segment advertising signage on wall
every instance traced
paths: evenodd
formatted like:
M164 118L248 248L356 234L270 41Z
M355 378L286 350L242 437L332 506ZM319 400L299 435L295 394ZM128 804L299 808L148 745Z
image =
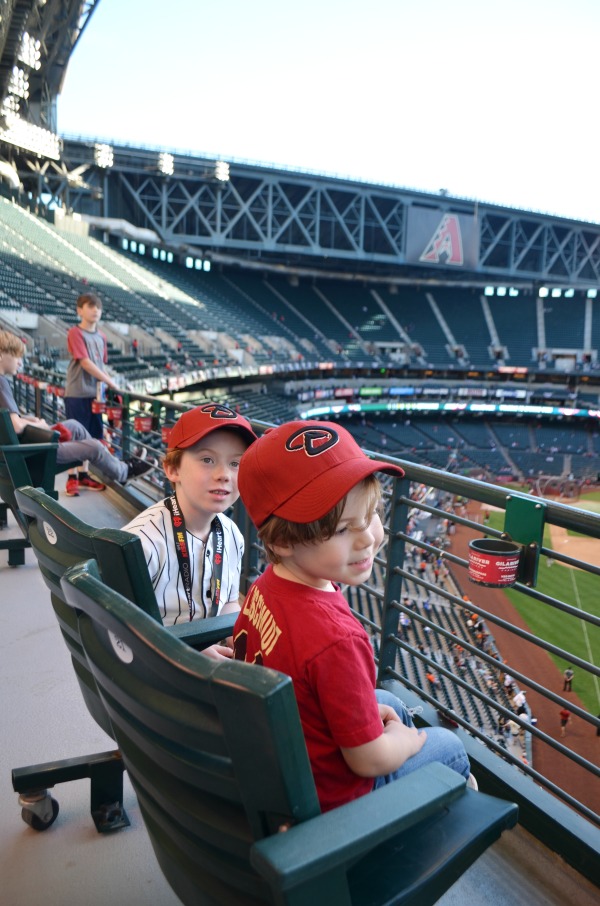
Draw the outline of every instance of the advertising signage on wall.
M378 386L373 387L364 387L360 388L359 392L359 396L363 397L370 397L381 396L383 392L382 387Z
M381 413L405 412L418 414L439 413L456 413L524 415L531 416L557 416L600 419L600 410L551 406L487 403L427 402L413 402L386 402L358 403L308 408L300 414L301 418L324 418L330 415L376 412Z

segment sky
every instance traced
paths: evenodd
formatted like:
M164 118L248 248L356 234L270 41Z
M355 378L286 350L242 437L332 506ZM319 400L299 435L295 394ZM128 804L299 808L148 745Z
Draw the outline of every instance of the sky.
M436 193L443 189L452 195L600 223L597 102L600 0L356 0L212 0L101 0L73 53L58 103L58 129L61 134L306 170Z

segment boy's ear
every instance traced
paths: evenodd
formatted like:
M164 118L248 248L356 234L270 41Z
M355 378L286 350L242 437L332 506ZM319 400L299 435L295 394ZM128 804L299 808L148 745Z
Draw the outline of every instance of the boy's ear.
M179 467L169 463L165 461L163 464L163 469L165 474L167 478L172 484L178 480Z
M292 549L292 545L286 544L270 544L269 546L271 551L275 554L277 558L282 559L291 555Z

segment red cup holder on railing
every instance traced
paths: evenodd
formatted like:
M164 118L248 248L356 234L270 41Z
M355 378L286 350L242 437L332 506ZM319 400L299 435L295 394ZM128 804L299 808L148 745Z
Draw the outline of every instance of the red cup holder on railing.
M134 416L134 427L135 431L144 433L152 430L153 426L153 415L146 415L142 416Z
M469 544L469 560L468 573L470 581L476 584L492 587L506 587L514 585L518 577L521 555L521 546L511 541L506 541L498 539L474 539Z
M92 400L91 409L92 413L97 414L101 414L105 413L107 407L105 402L97 400Z

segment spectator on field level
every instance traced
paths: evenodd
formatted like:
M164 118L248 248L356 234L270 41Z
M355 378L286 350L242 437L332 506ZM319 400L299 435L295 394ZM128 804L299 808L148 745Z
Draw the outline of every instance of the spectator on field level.
M563 686L563 691L572 691L572 683L574 675L574 672L570 664L565 670L563 674L564 681Z
M57 464L61 465L78 461L89 461L109 479L122 484L147 472L154 464L136 457L126 462L119 460L113 456L102 442L92 437L86 429L76 420L70 418L56 426L49 426L45 420L32 415L20 413L8 377L15 375L21 368L25 349L23 340L8 331L0 330L0 408L8 410L16 434L21 435L29 425L48 430L58 430L61 440L57 448Z
M234 628L235 658L279 670L292 678L314 780L322 811L330 810L433 761L443 762L468 779L470 766L462 742L451 732L437 727L418 732L405 705L391 693L376 689L373 650L367 633L350 612L339 585L357 585L369 579L384 533L379 514L382 491L375 473L380 470L402 477L400 467L367 458L349 432L335 422L293 421L269 431L251 445L241 461L239 480L242 499L265 547L269 564L250 589Z
M439 681L435 674L431 671L425 674L431 689L433 692L439 685Z
M106 337L98 328L102 313L102 303L99 297L90 291L78 296L76 306L79 323L68 331L67 342L70 359L67 371L64 397L66 417L76 421L83 426L92 438L101 441L103 437L102 415L92 411L92 405L95 400L104 398L104 385L116 390L118 385L104 369L108 359L108 351ZM105 491L105 485L92 478L88 472L88 462L84 461L79 469L70 471L67 479L66 492L68 496L78 496L80 490Z
M512 700L512 703L515 710L525 704L526 698L526 692L520 689L515 695Z
M515 721L511 719L507 719L504 730L508 734L512 737L515 742L519 736L521 731L520 725Z
M182 414L169 435L163 469L174 490L172 495L150 506L127 524L125 530L140 536L148 569L164 624L169 625L239 610L240 579L244 542L241 532L225 512L238 500L238 469L243 453L256 438L249 422L226 406L208 402ZM203 652L218 659L232 656L232 648L226 645L215 645Z
M408 631L411 625L411 621L409 617L403 612L401 611L399 621L400 621L402 637L406 640L408 640Z
M571 719L571 714L569 710L564 708L559 711L560 727L560 733L561 737L566 736L566 728Z

